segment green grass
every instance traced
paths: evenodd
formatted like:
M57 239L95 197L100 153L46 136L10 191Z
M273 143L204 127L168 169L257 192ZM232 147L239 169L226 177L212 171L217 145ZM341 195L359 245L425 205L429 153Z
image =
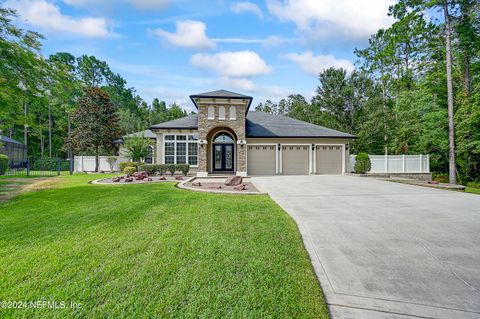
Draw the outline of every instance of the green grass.
M318 284L296 226L292 219L267 196L258 195L248 196L196 193L175 188L173 183L161 183L144 185L112 186L85 184L98 176L82 175L60 177L56 188L27 193L0 205L0 301L34 301L39 300L80 303L83 307L75 309L0 309L0 317L31 318L270 318L328 318L328 313Z
M466 186L468 187L465 188L465 192L470 193L476 194L480 194L480 188L475 188Z

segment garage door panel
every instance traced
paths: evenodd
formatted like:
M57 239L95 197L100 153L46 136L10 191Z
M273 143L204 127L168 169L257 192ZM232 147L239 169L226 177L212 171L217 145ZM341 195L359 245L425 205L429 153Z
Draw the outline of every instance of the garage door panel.
M248 175L276 175L276 155L275 146L271 145L265 145L255 146L251 145L247 147L247 165Z
M305 175L309 174L309 146L303 146L300 145L296 146L282 146L282 174L287 175Z
M316 145L316 174L342 174L342 146L324 146Z

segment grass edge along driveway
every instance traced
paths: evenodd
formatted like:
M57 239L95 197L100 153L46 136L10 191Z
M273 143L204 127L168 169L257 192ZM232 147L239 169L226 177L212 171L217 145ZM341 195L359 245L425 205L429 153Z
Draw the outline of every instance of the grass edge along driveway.
M0 317L31 318L141 318L145 317L182 318L328 318L328 312L319 286L295 223L278 205L265 195L252 196L208 194L176 189L173 183L119 186L91 185L86 182L99 177L91 175L62 176L54 188L23 194L0 206L0 301L46 301L59 303L60 308L0 309ZM71 301L82 306L75 308L69 307Z

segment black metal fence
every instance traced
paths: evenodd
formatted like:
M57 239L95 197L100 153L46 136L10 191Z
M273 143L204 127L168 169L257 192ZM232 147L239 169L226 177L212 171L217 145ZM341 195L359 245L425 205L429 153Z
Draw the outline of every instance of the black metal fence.
M52 158L28 158L28 159L19 163L11 163L6 171L4 175L8 176L17 177L44 177L60 175L65 175L72 174L73 170L73 162L68 159Z

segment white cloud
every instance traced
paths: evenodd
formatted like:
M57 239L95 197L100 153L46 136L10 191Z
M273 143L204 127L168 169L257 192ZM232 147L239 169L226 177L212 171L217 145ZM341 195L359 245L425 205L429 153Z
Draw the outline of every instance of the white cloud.
M297 41L297 39L291 38L286 38L276 35L272 35L263 40L262 45L267 46L276 46L289 43L293 43L293 42Z
M387 15L389 6L394 4L395 0L358 0L356 1L346 0L267 0L267 6L269 11L280 20L285 21L291 21L295 23L299 32L308 36L330 38L340 37L352 39L363 39L374 33L380 28L388 26L392 23L392 18Z
M221 85L224 86L230 87L247 91L255 91L257 88L255 84L250 80L246 78L238 78L220 77L217 82Z
M250 12L256 15L260 18L263 18L263 13L259 7L255 4L251 2L245 1L247 2L239 2L234 5L233 4L232 10L233 12L238 13L246 12Z
M271 68L266 63L256 52L246 50L248 51L226 51L214 54L197 54L193 55L190 61L193 66L215 72L216 73L221 76L232 77L249 77L267 74L271 72Z
M168 32L164 30L159 28L152 31L153 34L160 37L164 39L169 43L176 46L199 49L204 49L213 48L216 46L215 42L207 37L206 32L206 26L203 22L190 20L182 20L176 22L176 32Z
M350 72L354 70L354 66L352 62L348 60L344 59L338 59L331 55L314 55L310 50L301 54L292 53L285 55L286 58L294 62L304 71L309 74L314 75L318 75L322 71L330 67L342 68Z
M8 7L17 11L22 21L26 23L48 31L56 31L72 33L87 37L93 37L104 38L113 35L108 29L107 21L103 18L85 17L77 18L62 14L59 7L44 0L8 0L2 6Z

